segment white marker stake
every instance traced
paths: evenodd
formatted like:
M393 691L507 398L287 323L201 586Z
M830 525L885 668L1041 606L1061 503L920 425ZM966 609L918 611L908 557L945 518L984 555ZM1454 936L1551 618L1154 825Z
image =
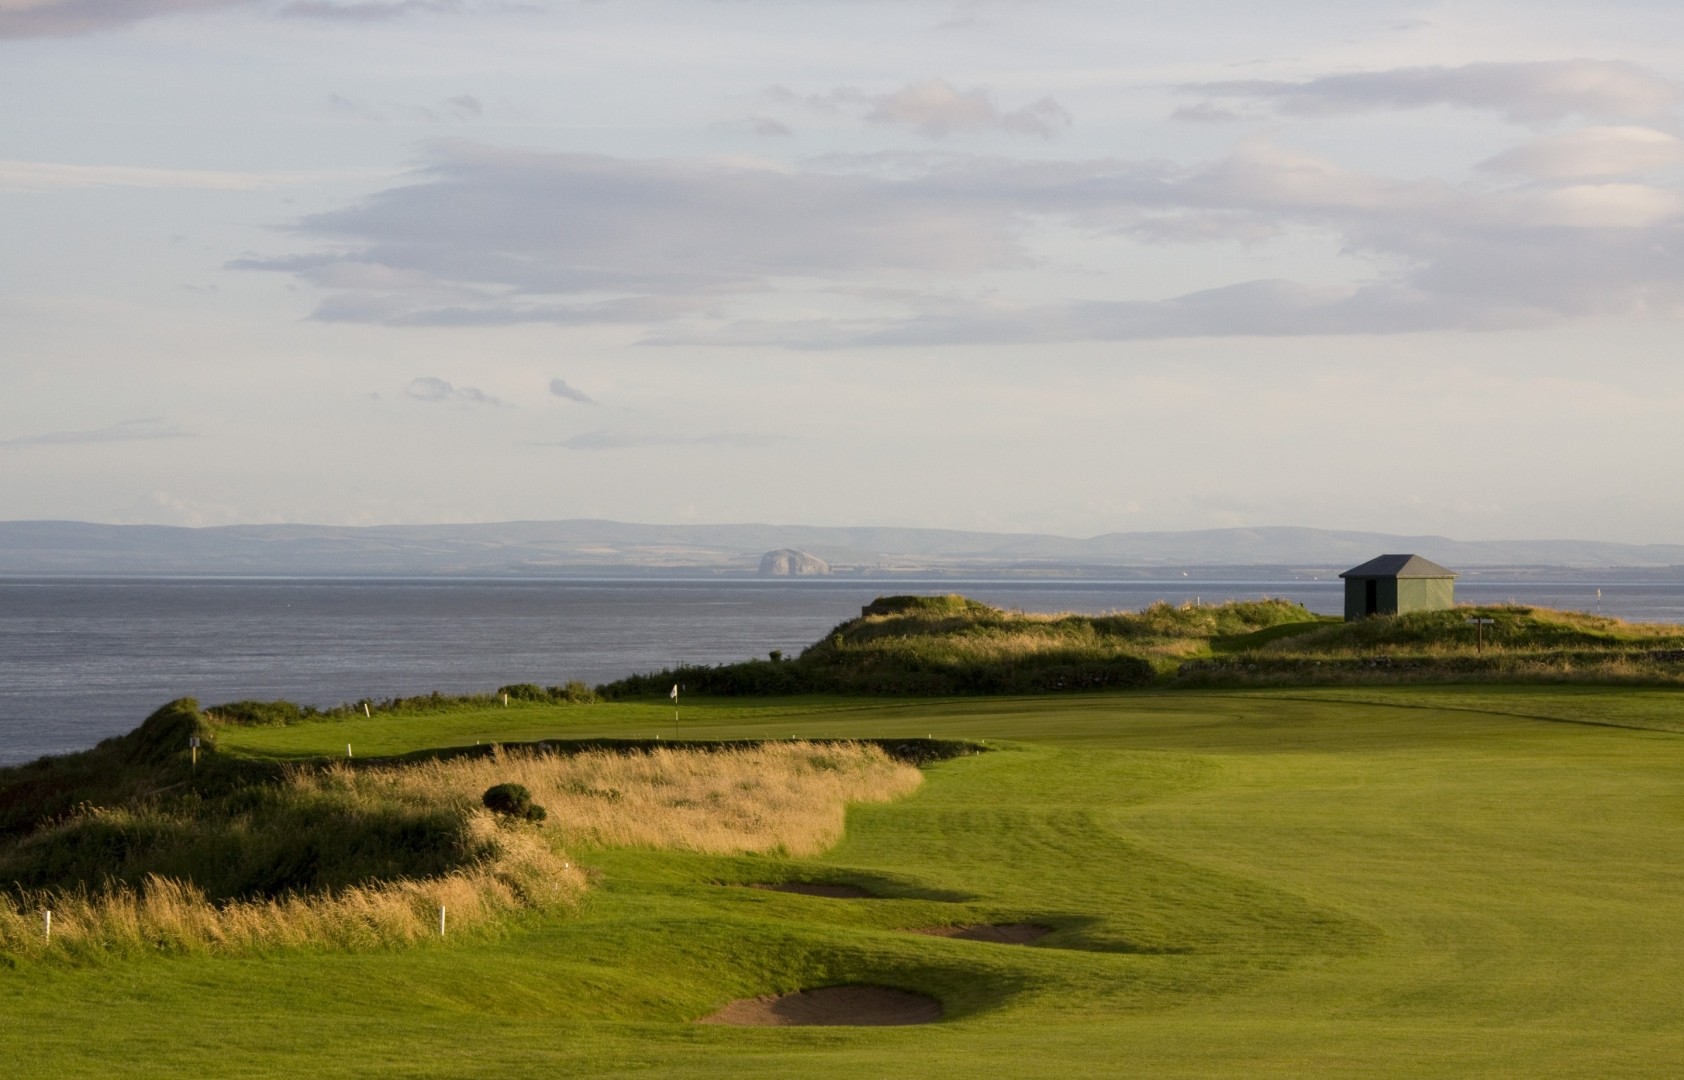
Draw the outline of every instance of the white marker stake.
M371 713L369 704L365 701L364 703L365 718L371 718Z
M505 708L508 707L509 700L509 696L506 692L502 696L503 705Z
M352 757L352 747L350 743L347 743L346 750L346 755L348 759Z
M44 933L46 942L50 944L52 928L52 911L49 909L44 912Z
M439 910L439 934L441 938L445 936L446 928L446 909L444 905L440 905Z

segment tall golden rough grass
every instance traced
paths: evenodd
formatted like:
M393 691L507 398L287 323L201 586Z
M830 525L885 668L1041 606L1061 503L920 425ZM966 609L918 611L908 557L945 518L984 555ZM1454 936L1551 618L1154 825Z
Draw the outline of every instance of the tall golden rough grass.
M330 894L214 903L192 884L152 875L138 889L119 884L96 889L34 891L0 901L0 954L39 957L49 952L82 958L147 951L178 953L263 951L276 948L322 946L352 949L413 942L438 935L439 909L445 908L447 931L469 930L518 909L563 906L575 903L587 887L585 875L532 829L500 826L487 811L477 811L465 823L469 836L492 856L463 871L425 879L403 879L347 888ZM52 911L50 942L44 913Z
M912 792L923 780L917 767L893 760L876 745L791 742L709 751L657 749L647 753L625 754L603 751L566 755L538 750L494 748L489 756L440 760L381 770L332 769L294 777L300 788L345 788L369 797L435 805L477 805L487 787L506 782L523 784L550 815L542 827L568 845L645 847L722 854L777 852L795 856L816 854L840 840L847 804L888 801Z
M436 877L373 883L325 894L214 903L190 883L153 876L134 889L120 884L74 891L46 890L0 897L0 956L92 958L141 952L254 952L293 947L367 948L415 942L438 934L438 909L446 908L448 931L468 930L520 909L568 906L587 889L586 874L564 854L563 845L632 846L717 853L773 852L813 855L840 840L847 804L889 800L912 792L922 780L916 767L895 761L874 745L796 743L711 751L658 749L644 754L593 752L575 755L495 748L490 755L374 768L296 769L286 782L294 796L371 809L397 802L426 807L451 807L462 813L465 849L489 853L464 870ZM550 813L543 825L500 821L479 803L485 788L504 782L523 783ZM52 910L52 939L47 942L43 914Z

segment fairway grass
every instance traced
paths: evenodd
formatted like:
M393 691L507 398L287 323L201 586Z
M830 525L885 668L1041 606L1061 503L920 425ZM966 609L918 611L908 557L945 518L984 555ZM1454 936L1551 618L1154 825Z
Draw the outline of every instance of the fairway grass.
M577 913L518 914L496 931L365 953L289 949L258 957L156 957L77 965L24 961L0 970L0 1057L7 1076L758 1077L1252 1076L1547 1077L1677 1076L1684 1052L1684 695L1661 690L1481 686L1189 692L951 701L687 702L675 728L671 709L647 705L535 706L220 731L221 752L270 756L398 754L426 747L556 739L927 737L984 740L994 751L928 765L920 789L897 801L853 808L842 841L815 857L713 855L600 847L575 852L594 878ZM914 1027L737 1029L694 1024L731 1000L837 984L876 984L939 998L943 1021ZM920 927L1016 923L1050 928L1030 946L909 934ZM737 887L783 880L857 884L874 898L843 900Z

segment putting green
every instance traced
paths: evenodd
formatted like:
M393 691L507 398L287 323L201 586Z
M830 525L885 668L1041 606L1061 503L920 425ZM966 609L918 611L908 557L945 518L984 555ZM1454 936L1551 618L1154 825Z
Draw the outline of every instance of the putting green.
M687 702L677 730L684 738L928 735L985 739L998 751L939 763L911 798L851 811L846 839L823 858L801 862L617 850L575 852L601 878L577 916L526 918L497 933L394 951L152 959L0 968L0 1054L10 1076L684 1076L688 1077L1075 1076L1674 1076L1684 1056L1684 736L1684 694L1641 690L1477 687L1269 693L1162 693L949 702ZM225 752L378 754L482 740L672 735L671 710L637 704L499 710L224 732ZM918 1026L739 1028L694 1024L732 1000L836 985L886 986L939 999L943 1020ZM933 925L1043 925L1051 932L1021 947L904 932ZM873 898L848 899L719 886L791 879L857 883Z

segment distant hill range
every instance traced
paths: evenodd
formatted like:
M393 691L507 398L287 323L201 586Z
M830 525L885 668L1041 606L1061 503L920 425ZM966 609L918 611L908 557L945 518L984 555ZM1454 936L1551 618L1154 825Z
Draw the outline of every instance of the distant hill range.
M1089 538L905 528L744 525L644 525L595 520L460 525L325 526L259 525L195 528L46 521L0 522L0 575L125 575L132 574L416 576L754 576L772 565L826 567L832 576L897 577L1052 577L1161 578L1197 571L1200 577L1290 577L1336 573L1382 553L1416 553L1456 570L1522 569L1534 572L1592 569L1684 577L1684 545L1638 545L1572 540L1475 541L1290 527L1115 533Z

